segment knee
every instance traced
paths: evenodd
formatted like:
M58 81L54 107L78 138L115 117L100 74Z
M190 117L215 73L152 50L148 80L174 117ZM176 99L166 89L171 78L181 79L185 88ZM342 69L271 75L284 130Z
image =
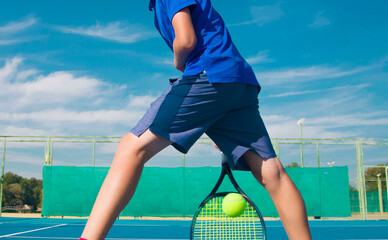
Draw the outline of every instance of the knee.
M129 133L122 138L118 147L118 151L129 158L133 161L136 161L141 163L144 165L147 161L164 148L170 144L169 141L153 133L148 130L139 137L131 133Z
M116 151L115 160L118 159L121 161L132 161L143 162L144 154L139 146L138 141L138 137L130 133L128 133L122 137L120 141Z
M252 171L255 176L258 180L261 185L265 187L265 189L269 192L276 190L279 187L281 180L286 173L283 166L282 165L278 158L271 158L269 159L264 159L262 163L261 168L259 172L255 171L257 172Z

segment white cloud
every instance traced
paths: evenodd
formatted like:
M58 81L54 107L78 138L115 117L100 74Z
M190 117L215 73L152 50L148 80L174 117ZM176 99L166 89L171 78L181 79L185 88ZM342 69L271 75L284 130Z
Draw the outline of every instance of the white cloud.
M16 74L18 65L23 61L23 59L19 57L15 57L11 60L7 59L3 68L0 68L0 83L7 81L8 81ZM0 90L1 92L1 87Z
M2 131L2 135L23 136L44 136L48 134L47 131L39 129L34 128L22 127L10 126L6 126L4 130Z
M352 88L339 91L329 92L325 94L320 98L310 99L308 104L304 101L296 104L297 108L302 109L306 112L313 114L316 116L322 116L323 114L327 116L339 116L351 113L352 112L364 112L366 108L369 108L371 113L373 111L370 107L372 101L370 95L366 94L365 95L366 91L362 91L361 92L362 88L357 88L353 89Z
M388 116L383 116L379 118L371 118L367 115L363 114L354 114L352 115L346 115L338 116L324 117L313 119L310 121L312 125L319 126L324 125L322 126L327 125L333 127L333 128L342 127L364 126L387 126L388 124Z
M33 17L27 17L29 18L25 18L25 19L18 22L11 22L7 24L4 26L0 26L0 33L1 35L5 35L14 34L25 30L37 23L37 19Z
M114 154L116 151L119 143L97 143L95 146L96 152L99 154ZM110 139L108 140L115 141L120 141L120 139Z
M8 165L10 165L14 163L21 163L31 165L29 166L30 168L32 164L33 165L43 166L44 164L44 156L42 153L41 157L35 154L29 153L25 151L12 151L11 148L8 148L8 150L10 150L6 156L6 161ZM44 145L42 145L42 150L44 150ZM28 146L29 144L23 143Z
M270 111L273 115L265 116L268 106L262 106L262 110L263 118L266 123L271 137L299 137L299 131L297 124L298 119L302 118L306 118L303 128L303 135L312 138L344 138L349 137L356 138L369 135L371 130L380 129L383 133L388 123L388 112L376 110L373 104L373 95L369 94L367 90L368 84L361 84L357 85L351 85L331 88L323 90L324 94L314 95L314 98L305 98L301 97L293 101L280 101L271 107Z
M27 69L29 70L22 71L17 73L17 75L15 79L17 81L21 81L26 80L33 76L38 74L40 72L36 69Z
M29 40L23 39L0 39L0 46L11 45L20 43L28 41Z
M167 65L165 66L171 67L173 63L173 59L172 58L164 57L153 57L155 58L151 58L152 59L151 63L162 65ZM149 58L147 58L149 59L151 59Z
M129 107L144 108L148 108L152 102L156 99L156 97L149 95L139 96L135 96L131 95L130 98L129 104L128 105Z
M246 59L247 62L252 65L260 63L267 63L274 62L274 59L270 58L268 55L269 50L264 50L266 51L260 51L257 55L248 57Z
M39 71L35 69L17 70L24 59L16 57L11 60L7 60L4 67L0 69L0 96L3 100L0 104L3 108L14 109L18 109L29 106L62 104L63 105L81 99L90 99L99 96L103 96L109 94L116 94L125 89L126 85L115 86L95 78L87 76L75 76L75 73L61 71L51 73L47 75L41 75L34 77Z
M251 9L252 16L255 21L259 26L263 26L265 24L278 20L282 19L281 18L284 14L283 12L278 5L270 5L266 6L253 6Z
M84 75L78 76L74 73L61 71L47 74L40 74L38 69L25 69L23 65L23 58L16 57L5 61L4 67L0 67L0 135L68 135L70 130L74 134L108 134L121 133L127 130L137 122L144 113L144 108L153 100L153 96L131 96L129 104L119 100L126 98L125 93L126 85L113 85L105 81ZM116 109L110 109L111 105Z
M325 90L308 90L304 91L299 91L287 92L278 94L274 94L267 96L270 97L284 97L300 95L315 93L323 92Z
M348 70L337 67L329 67L321 65L306 67L283 69L259 73L257 76L262 85L274 85L286 83L297 82L303 82L321 79L331 79L336 78L353 75L370 70L370 69L380 67L376 65L366 66L357 67L353 69Z
M323 16L323 12L319 12L315 15L315 18L314 22L309 25L310 28L318 28L330 25L330 22L328 18L327 20L327 18Z
M264 6L252 6L251 9L252 20L237 23L233 24L228 24L228 27L234 27L238 26L256 24L260 26L261 27L269 23L280 20L284 15L284 14L283 10L278 6L280 5L268 5Z
M25 42L35 40L30 37L21 37L20 35L24 32L26 31L37 23L37 19L33 17L29 17L17 22L10 22L4 26L0 26L0 46L11 45Z
M338 129L340 127L349 127L346 124L346 120L351 120L345 115L339 115L334 118L324 116L326 117L307 118L305 123L303 126L303 136L306 138L338 138L357 137L360 132ZM299 127L297 124L298 118L292 118L286 115L278 115L275 117L279 120L269 120L265 115L263 118L266 124L267 129L271 138L279 138L290 137L297 138L300 136ZM356 126L361 127L368 121L366 120L358 123L354 122ZM387 122L384 119L380 122ZM356 118L352 118L352 121L357 119ZM333 119L329 121L325 121L328 119ZM346 125L342 125L343 122Z
M119 123L128 124L136 122L144 113L143 111L138 111L138 112L126 110L108 110L82 111L75 111L64 109L50 109L47 110L32 112L12 113L8 112L0 112L0 121L19 122L29 122L48 123L52 122L59 123L66 123L70 122L82 124L97 123Z
M264 115L262 116L263 120L265 123L268 131L271 138L282 137L297 137L299 132L299 129L296 123L298 119L290 117L290 116L280 114L278 115L267 115L269 116Z
M56 103L69 101L87 96L94 96L100 92L99 90L105 83L99 80L85 76L81 77L76 77L68 72L55 72L45 76L40 76L34 81L29 81L31 82L13 84L11 89L15 92L20 92L21 99L19 101L27 105L33 103L37 104L48 101Z
M279 6L280 5L267 5L265 6L252 6L251 9L252 20L247 21L234 24L228 24L228 27L232 27L236 26L247 25L256 24L260 26L260 27L266 24L270 23L274 21L280 20L284 13Z
M95 25L87 27L77 27L73 28L69 27L58 27L59 30L65 33L84 35L108 40L123 43L132 43L147 39L149 38L156 37L156 33L154 31L146 30L142 26L134 24L130 24L123 22L118 21L116 22L109 23L105 25L98 23Z
M333 91L348 89L359 89L369 87L367 86L371 86L367 84L362 84L358 85L350 85L338 87L328 88L329 89L311 90L299 91L287 92L278 94L274 94L267 96L270 97L284 97L302 95L316 93L326 92Z

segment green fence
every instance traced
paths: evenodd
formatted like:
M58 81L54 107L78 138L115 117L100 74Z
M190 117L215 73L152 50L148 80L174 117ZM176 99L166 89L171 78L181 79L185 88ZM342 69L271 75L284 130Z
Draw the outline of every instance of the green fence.
M134 216L141 217L145 216L164 217L188 217L192 216L200 203L212 189L219 176L221 169L212 167L190 168L172 168L146 167L134 197L122 213L121 216ZM99 189L107 173L108 168L94 167L60 167L45 166L43 172L44 185L43 216L88 216ZM331 168L291 168L286 170L300 190L306 203L308 216L331 217L350 217L349 184L347 167L335 167ZM269 217L278 217L276 210L268 194L249 172L235 172L234 174L243 189L261 209L263 215ZM234 189L230 184L223 184L220 190Z
M381 213L380 208L381 204L383 207L383 212L388 212L388 208L387 191L382 191L382 203L380 203L379 192L380 191L367 191L367 200L368 204L367 207L367 211L370 213ZM360 212L360 209L358 205L359 201L358 192L356 191L350 191L351 211L351 212L358 213Z
M299 166L299 168L288 168L287 170L299 187L307 203L308 211L310 216L349 216L349 213L364 220L373 217L384 218L388 217L387 205L388 139L311 139L310 138L273 138L272 142L279 158L285 166ZM4 172L18 173L21 165L24 171L35 172L35 176L40 176L44 166L44 175L45 190L43 195L44 201L43 215L87 215L100 185L113 158L116 147L121 137L92 137L52 136L0 136L0 155L2 159L1 200L3 196ZM170 148L160 154L147 163L144 178L144 183L153 174L146 174L156 167L159 176L169 175L163 171L178 171L184 181L172 181L189 185L178 186L176 190L178 195L172 199L186 199L195 187L192 183L204 179L198 171L208 168L211 174L206 174L206 178L211 186L219 174L220 158L218 150L214 149L211 141L207 138L201 138L185 156ZM336 210L337 204L326 206L332 196L340 196L323 185L336 186L337 182L328 177L336 169L343 169L337 171L348 171L348 187L341 186L341 199L348 199L349 212L344 211L345 203ZM123 214L137 216L153 215L154 209L143 210L142 202L147 192L158 192L150 187L158 184L145 184L139 187L133 200ZM243 180L243 187L258 204L266 216L277 216L274 208L267 195L260 186L248 184ZM57 192L47 189L62 181L61 186L84 187L89 191L89 200L79 199L84 205L76 207L78 211L72 212L77 200L65 205L55 200L74 199L71 192ZM201 191L197 200L192 202L183 201L184 206L175 206L176 209L164 210L174 215L188 216L207 191ZM96 177L89 179L78 179L78 184L73 184L79 174L68 173L74 177L70 185L70 179L58 170L62 165L77 172L82 166L95 168L84 168ZM154 208L160 208L160 196L152 200ZM243 179L244 173L236 172L236 177ZM309 187L309 182L317 188ZM324 175L327 168L330 174ZM303 171L297 174L293 171ZM344 186L347 182L341 180ZM168 199L167 195L161 199ZM23 171L20 175L25 176ZM67 207L69 212L64 211Z

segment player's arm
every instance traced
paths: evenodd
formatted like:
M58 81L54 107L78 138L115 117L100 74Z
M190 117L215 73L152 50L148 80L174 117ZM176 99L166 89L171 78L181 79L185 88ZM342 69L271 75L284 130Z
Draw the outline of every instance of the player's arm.
M197 42L197 38L195 32L192 22L189 8L186 7L175 14L172 20L172 24L174 29L175 37L173 44L174 60L175 68L183 72L185 69L185 64L189 55L193 51L195 47Z

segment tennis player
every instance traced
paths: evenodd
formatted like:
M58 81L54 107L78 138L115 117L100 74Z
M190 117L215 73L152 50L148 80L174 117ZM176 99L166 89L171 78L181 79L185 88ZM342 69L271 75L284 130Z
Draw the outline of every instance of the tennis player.
M253 71L237 50L221 17L213 8L210 0L150 0L149 9L155 13L155 26L174 54L174 66L184 74L176 80L170 80L170 86L159 98L152 103L149 110L135 127L121 139L111 167L101 188L81 238L92 240L104 238L117 217L133 196L145 163L152 157L170 144L181 152L186 154L199 137L206 133L227 157L230 167L235 170L250 170L255 177L269 193L276 207L288 235L289 239L305 240L311 239L304 202L298 190L285 171L275 153L258 109L258 94L261 89Z

